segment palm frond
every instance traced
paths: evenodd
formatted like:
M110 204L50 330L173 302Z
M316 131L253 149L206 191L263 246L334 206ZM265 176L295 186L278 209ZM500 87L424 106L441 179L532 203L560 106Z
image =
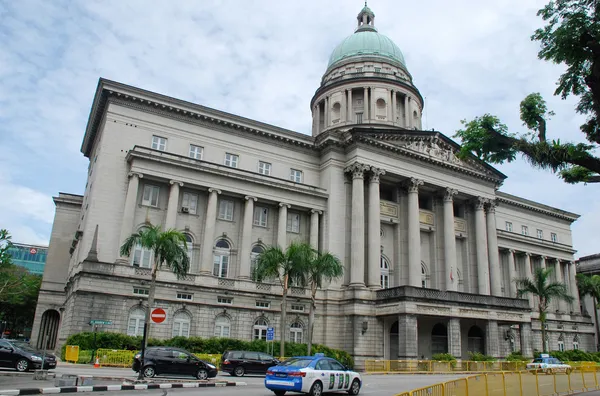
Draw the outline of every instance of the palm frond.
M266 279L278 278L281 283L283 274L280 271L281 267L284 266L286 259L285 255L281 248L277 246L267 247L262 253L260 253L256 260L256 266L253 272L252 276L255 281L260 282Z

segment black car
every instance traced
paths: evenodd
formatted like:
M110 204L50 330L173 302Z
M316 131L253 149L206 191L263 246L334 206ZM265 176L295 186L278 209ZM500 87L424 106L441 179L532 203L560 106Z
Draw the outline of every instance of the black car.
M166 374L187 375L191 375L201 380L214 377L218 374L217 367L199 359L186 350L172 347L150 347L145 350L144 363L142 367L141 362L141 353L135 354L132 367L135 372L139 372L141 366L143 370L144 377L152 378L156 375Z
M280 363L279 360L268 354L259 352L245 351L227 351L222 355L221 362L221 370L228 373L233 376L242 376L247 373L250 374L266 374L268 368L276 365Z
M22 341L0 339L0 367L5 367L14 368L18 371L23 372L33 369L38 369L42 368L42 360L44 357L43 369L52 369L56 368L56 359L55 355L48 353L44 354L43 352L31 347L29 344Z

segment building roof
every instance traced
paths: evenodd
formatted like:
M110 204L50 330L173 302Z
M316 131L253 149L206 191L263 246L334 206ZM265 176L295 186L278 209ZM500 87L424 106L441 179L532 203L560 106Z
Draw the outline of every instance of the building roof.
M358 30L353 34L347 37L339 44L335 48L330 56L328 64L328 70L337 63L352 57L361 57L366 56L375 57L379 57L394 64L399 64L401 67L406 68L404 56L399 48L391 39L384 35L379 33L373 27L373 30Z
M581 216L578 214L566 211L547 205L516 196L500 191L496 191L496 197L500 203L508 204L514 206L521 207L528 210L532 210L540 213L572 222L576 221Z

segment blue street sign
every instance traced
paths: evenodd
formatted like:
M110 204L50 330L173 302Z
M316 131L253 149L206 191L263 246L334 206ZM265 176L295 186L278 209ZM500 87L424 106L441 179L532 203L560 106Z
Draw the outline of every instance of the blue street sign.
M273 341L274 339L274 328L270 327L268 328L267 329L266 340L269 341Z

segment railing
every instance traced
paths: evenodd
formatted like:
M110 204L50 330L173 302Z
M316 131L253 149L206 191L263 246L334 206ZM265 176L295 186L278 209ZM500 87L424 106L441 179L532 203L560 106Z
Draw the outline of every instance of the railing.
M398 394L395 396L467 396L471 395L484 396L498 395L509 396L546 396L562 394L569 394L573 392L582 392L599 389L598 372L595 367L593 370L577 369L569 373L539 374L531 371L509 372L504 372L481 374L437 384Z
M411 360L365 360L365 371L368 373L383 373L406 372L486 372L509 371L519 371L525 369L527 362L516 362L496 361L490 362L468 361L451 361Z
M135 355L139 351L124 350L98 349L96 355L100 366L109 367L131 367ZM219 367L221 356L220 354L193 354L198 358L209 363L211 363ZM89 363L89 358L88 361L83 363Z

